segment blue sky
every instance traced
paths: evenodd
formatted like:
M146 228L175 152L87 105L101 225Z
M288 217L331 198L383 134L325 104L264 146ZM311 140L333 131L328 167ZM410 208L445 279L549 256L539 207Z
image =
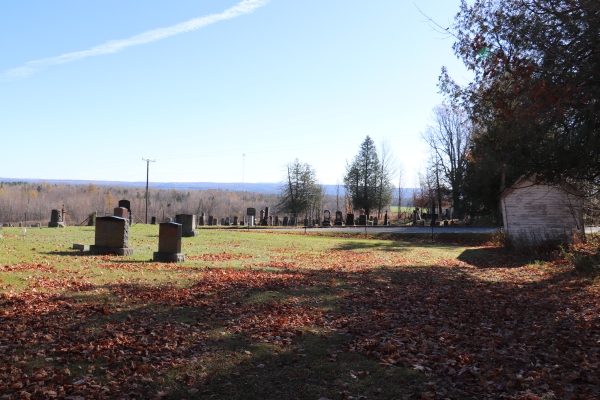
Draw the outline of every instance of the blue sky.
M469 74L452 53L452 41L433 31L416 7L446 26L458 10L459 0L380 0L369 2L349 0L293 0L147 1L143 3L108 0L97 2L31 0L0 3L0 48L4 49L0 64L0 130L2 138L0 178L24 178L145 181L146 165L142 158L156 159L150 168L150 181L277 182L283 178L283 165L297 158L314 166L322 183L332 184L342 179L347 159L351 160L367 134L378 143L386 139L405 170L406 186L412 186L417 169L425 167L425 146L419 135L430 121L431 109L443 100L436 86L441 67L445 65L459 82L466 82Z

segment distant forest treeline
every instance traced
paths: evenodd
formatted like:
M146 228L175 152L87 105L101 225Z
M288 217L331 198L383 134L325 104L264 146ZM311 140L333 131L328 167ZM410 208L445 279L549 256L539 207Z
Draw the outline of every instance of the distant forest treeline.
M51 210L65 208L66 220L67 225L76 225L85 222L91 213L96 212L99 216L112 214L120 199L130 200L135 222L145 222L145 188L141 187L83 184L52 184L44 182L31 183L27 182L0 182L0 223L41 223L44 227L50 219ZM260 210L270 206L273 213L277 213L278 195L261 193L233 191L215 189L199 190L182 190L149 188L148 220L155 215L160 222L166 217L173 217L177 214L198 214L205 213L219 218L245 215L246 208L253 207ZM325 209L331 210L332 214L338 209L346 213L346 199L342 194L325 196L320 210L314 210L315 214Z

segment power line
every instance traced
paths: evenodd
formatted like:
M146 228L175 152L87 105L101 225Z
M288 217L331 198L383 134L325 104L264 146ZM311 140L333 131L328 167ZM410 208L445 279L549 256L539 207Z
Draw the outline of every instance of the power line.
M142 160L147 162L147 171L146 190L146 200L145 219L145 223L148 224L148 199L149 171L149 164L150 162L154 162L157 160L144 159L143 157Z

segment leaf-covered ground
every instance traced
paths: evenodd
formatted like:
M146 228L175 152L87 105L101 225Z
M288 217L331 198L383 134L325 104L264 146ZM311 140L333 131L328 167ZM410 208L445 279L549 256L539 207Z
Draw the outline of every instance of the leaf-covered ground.
M162 264L149 261L157 246L157 226L132 226L133 257L93 256L69 249L73 243L92 244L93 228L78 228L29 230L24 238L18 229L4 229L0 245L0 398L57 398L80 399L125 398L313 399L496 398L592 399L600 397L600 300L598 284L575 273L567 261L528 263L492 245L488 237L439 236L432 245L429 238L388 236L360 238L334 236L204 230L198 238L184 238L185 264Z

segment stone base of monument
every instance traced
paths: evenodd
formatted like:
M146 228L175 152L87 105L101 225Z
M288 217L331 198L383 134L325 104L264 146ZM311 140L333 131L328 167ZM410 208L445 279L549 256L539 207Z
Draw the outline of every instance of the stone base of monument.
M123 248L111 247L91 245L90 244L89 249L90 253L95 254L112 254L122 256L130 256L134 254L134 248Z
M49 222L48 225L48 227L53 228L60 227L64 227L67 225L63 222Z
M195 230L194 231L182 232L182 237L195 237L199 236L199 232Z
M89 251L90 249L90 245L77 244L73 244L72 248L75 250L85 251Z
M160 262L171 262L180 263L185 261L185 254L183 253L176 253L158 252L154 252L153 255L153 261Z

